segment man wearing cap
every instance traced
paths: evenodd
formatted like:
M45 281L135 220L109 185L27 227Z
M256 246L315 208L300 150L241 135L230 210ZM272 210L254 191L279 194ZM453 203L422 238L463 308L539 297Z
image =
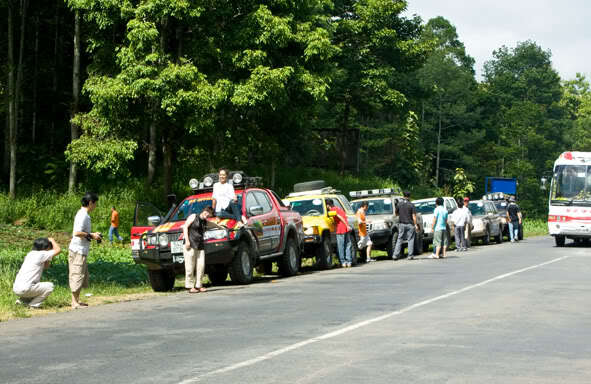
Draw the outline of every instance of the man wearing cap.
M414 258L414 243L416 232L419 228L417 223L416 208L410 201L410 192L406 190L403 194L404 198L396 206L396 214L399 218L398 237L393 255L393 259L396 260L401 257L401 245L403 240L407 240L408 244L408 259L411 260Z
M509 229L510 241L513 242L518 241L519 237L519 227L522 222L522 215L519 206L516 204L514 195L509 198L509 204L507 208L507 218Z

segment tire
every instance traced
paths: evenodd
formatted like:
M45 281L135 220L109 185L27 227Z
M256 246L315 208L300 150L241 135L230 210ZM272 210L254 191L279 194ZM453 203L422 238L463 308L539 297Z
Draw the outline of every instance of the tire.
M359 254L357 246L357 241L355 235L351 233L349 233L349 238L351 242L351 250L352 262L352 266L356 266L358 263L358 254Z
M483 245L488 245L490 242L490 232L488 228L487 228L483 238L482 237L482 241Z
M519 225L518 234L518 240L523 240L523 226L521 225Z
M316 250L316 263L317 267L324 270L332 267L333 263L333 257L332 250L330 242L330 238L328 234L322 238L322 242Z
M555 243L557 247L563 247L565 244L566 239L565 236L561 235L557 235L556 237L555 235Z
M300 262L300 254L298 249L293 238L289 237L283 254L278 261L279 273L284 276L292 276L297 274L299 270Z
M424 243L423 238L423 234L418 235L418 234L415 235L414 254L411 256L417 256L422 254L423 252L423 245Z
M294 184L293 188L294 192L299 192L313 190L324 188L326 186L326 182L323 180L315 180L313 181L303 182Z
M422 251L424 252L429 251L429 245L431 244L428 240L424 240L423 238L423 244Z
M173 270L165 269L158 270L148 270L148 274L151 286L155 292L163 292L170 291L173 289L175 281L175 274Z
M386 249L388 257L388 258L393 259L394 257L394 252L396 248L396 244L398 236L398 234L395 230L388 242Z
M215 285L221 285L225 283L227 279L228 273L228 267L224 265L213 265L208 272L208 277L212 284Z
M236 283L243 284L248 284L252 282L253 278L253 274L252 251L250 245L244 241L241 241L239 245L238 249L232 260L230 270L230 276L232 281Z

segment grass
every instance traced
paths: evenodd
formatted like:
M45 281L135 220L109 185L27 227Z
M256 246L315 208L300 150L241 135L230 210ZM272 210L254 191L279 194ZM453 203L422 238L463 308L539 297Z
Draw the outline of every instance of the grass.
M523 227L524 237L530 237L537 236L548 235L548 230L547 221L542 219L524 219L523 223Z

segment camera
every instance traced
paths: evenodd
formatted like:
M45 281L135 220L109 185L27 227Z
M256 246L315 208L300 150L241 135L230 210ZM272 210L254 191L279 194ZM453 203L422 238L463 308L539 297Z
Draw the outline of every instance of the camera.
M102 241L103 237L102 233L99 232L98 235L98 239L96 240L97 244L100 244ZM85 237L88 241L91 241L92 239L92 237L90 233Z

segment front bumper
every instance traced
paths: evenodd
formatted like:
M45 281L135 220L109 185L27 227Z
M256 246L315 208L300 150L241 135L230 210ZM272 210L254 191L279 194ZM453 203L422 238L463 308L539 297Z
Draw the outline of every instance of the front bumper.
M132 251L132 257L135 263L140 264L145 264L153 268L168 268L180 265L184 265L184 258L183 253L179 253L171 254L170 248L165 248L155 247L141 249L137 251ZM234 252L234 248L237 244L236 241L213 241L205 243L205 265L218 264L227 264L231 262Z
M582 237L584 238L591 237L591 225L589 224L577 223L559 222L548 222L549 235L554 236L560 235L565 236Z
M390 229L383 229L379 230L373 230L369 232L369 236L374 246L379 246L387 244L392 235L392 233Z

